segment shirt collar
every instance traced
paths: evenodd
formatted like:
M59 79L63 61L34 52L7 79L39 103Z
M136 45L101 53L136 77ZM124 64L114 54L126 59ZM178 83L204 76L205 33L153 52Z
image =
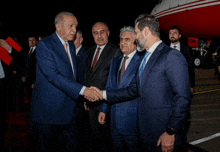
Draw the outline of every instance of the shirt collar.
M137 50L134 51L128 55L127 54L127 58L128 56L130 60L132 57L133 57ZM125 57L126 55L124 53L123 57Z
M102 51L108 42L106 44L101 46L97 45L96 49L98 49L100 47Z
M175 45L171 43L170 46L171 48L175 48L173 47L176 46L176 49L180 50L180 42L179 42Z
M83 45L79 46L76 50L76 53L77 55L80 50L82 46Z
M58 37L63 45L66 43L68 42L66 42L56 33Z
M161 42L162 44L162 40L159 41L152 45L148 51L149 52L152 54L158 46Z

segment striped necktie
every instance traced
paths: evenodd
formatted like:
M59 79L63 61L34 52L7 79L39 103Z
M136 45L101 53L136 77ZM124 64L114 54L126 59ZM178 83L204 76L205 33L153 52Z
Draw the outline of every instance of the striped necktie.
M125 56L123 61L122 64L120 72L119 80L119 84L125 71L125 66L126 60L130 57L126 56Z

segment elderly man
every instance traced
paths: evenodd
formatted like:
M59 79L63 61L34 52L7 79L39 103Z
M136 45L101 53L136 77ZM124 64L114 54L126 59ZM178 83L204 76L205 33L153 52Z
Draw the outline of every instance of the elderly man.
M100 123L103 124L105 123L105 119L106 113L108 113L110 107L111 111L110 113L111 119L111 123L110 121L111 129L111 135L113 140L114 148L113 146L115 152L123 152L128 149L131 151L138 151L138 131L137 110L139 99L140 98L136 98L136 99L125 102L112 102L110 106L103 102L98 118ZM106 85L106 89L118 89L123 88L128 86L135 75L142 57L137 54L136 49L136 45L134 35L135 37L135 32L133 27L127 26L129 27L123 27L120 32L120 46L121 50L124 55L116 58L111 62L110 70L107 83Z
M59 151L58 149L60 145L66 145L67 150L62 146L62 151L78 151L77 134L78 130L76 118L77 114L77 110L76 101L80 95L85 95L95 99L100 97L92 91L80 84L76 82L77 77L76 62L76 55L74 43L68 41L73 41L78 23L76 17L72 13L66 12L61 12L56 16L55 21L56 32L50 36L38 42L36 49L36 58L37 62L36 69L36 79L33 91L31 103L31 131L38 134L40 138L40 142L42 147L42 151ZM61 142L55 142L54 139L58 139L59 138Z
M108 41L108 39L110 32L106 24L102 23L103 22L98 22L93 25L92 30L92 34L96 45L88 50L88 54L86 66L85 77L85 83L86 87L95 86L100 89L105 89L106 84L108 77L110 66L111 61L116 57L120 55L121 55L121 51L119 50L117 46ZM86 108L89 107L90 122L93 135L93 140L94 151L102 151L107 150L107 152L110 147L111 149L110 142L110 133L109 122L104 125L99 124L98 120L98 116L102 101L96 103L86 104Z
M190 80L188 70L188 65L182 53L165 45L160 39L160 25L158 21L154 16L147 14L142 14L135 20L135 28L136 38L138 41L138 46L141 50L146 49L147 51L139 67L135 77L131 82L129 86L123 89L101 91L96 88L99 93L103 95L108 102L127 101L139 96L140 98L138 109L138 112L140 136L143 142L144 151L161 152L169 152L173 151L180 152L185 152L187 149L185 143L185 132L187 128L186 123L189 118L189 110L191 102Z

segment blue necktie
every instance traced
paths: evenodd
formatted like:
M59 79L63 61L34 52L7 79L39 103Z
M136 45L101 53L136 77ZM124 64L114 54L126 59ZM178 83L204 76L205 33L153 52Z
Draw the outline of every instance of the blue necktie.
M139 67L139 84L141 88L141 82L143 73L146 63L147 57L149 56L150 52L146 52L144 57Z

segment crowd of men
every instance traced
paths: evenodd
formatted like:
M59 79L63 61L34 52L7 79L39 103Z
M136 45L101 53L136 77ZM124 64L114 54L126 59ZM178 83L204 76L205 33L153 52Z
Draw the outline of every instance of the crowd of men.
M120 152L129 151L183 151L187 150L186 136L189 123L189 110L191 102L191 97L195 83L195 75L193 63L192 52L188 46L182 45L179 41L181 37L181 30L175 26L170 28L169 35L170 42L169 47L160 40L160 26L158 20L151 15L147 14L143 14L138 17L135 22L135 27L128 26L122 27L119 34L120 40L120 47L112 43L108 40L110 33L107 25L102 22L95 23L92 28L92 34L96 46L87 49L82 45L83 39L83 33L77 30L78 20L72 13L66 12L61 12L55 18L54 22L56 29L55 33L39 41L34 37L29 37L29 51L22 58L18 58L18 54L15 55L17 60L6 68L12 71L11 76L20 73L16 78L17 86L17 111L22 111L23 103L23 94L24 82L27 92L27 96L30 101L30 118L31 122L30 131L32 139L30 144L34 147L33 151L92 151L96 152L111 151L116 151ZM4 67L4 63L1 60L0 69L1 104L5 100L11 104L15 104L14 100L4 99L10 96L10 91L6 92L6 97L2 95L11 78L6 75L6 71ZM0 46L7 48L8 53L12 55L14 51L3 39Z

